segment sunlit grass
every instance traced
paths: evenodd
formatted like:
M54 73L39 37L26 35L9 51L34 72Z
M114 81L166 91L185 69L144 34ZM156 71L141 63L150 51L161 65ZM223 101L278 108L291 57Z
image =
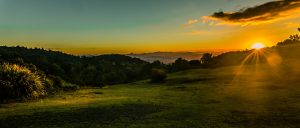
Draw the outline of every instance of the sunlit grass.
M14 103L0 106L0 125L5 123L6 126L41 127L59 127L120 127L124 126L129 127L230 127L270 127L299 126L300 116L300 98L299 93L300 87L294 82L289 83L276 79L272 76L273 68L269 63L253 65L247 65L246 63L242 66L227 67L215 69L201 69L191 70L170 74L164 83L153 84L146 80L133 83L114 86L108 86L104 88L84 88L75 92L61 93L52 97L29 103ZM264 58L262 52L268 57L274 56L268 50L258 53L253 53L247 58L253 62L257 62L254 58L258 55ZM242 67L243 71L238 75L239 81L231 82L236 76L236 71ZM4 121L16 121L13 123L7 123ZM271 62L278 59L274 58L269 61ZM279 74L284 78L290 77ZM26 115L27 118L21 118ZM275 66L279 70L280 68Z

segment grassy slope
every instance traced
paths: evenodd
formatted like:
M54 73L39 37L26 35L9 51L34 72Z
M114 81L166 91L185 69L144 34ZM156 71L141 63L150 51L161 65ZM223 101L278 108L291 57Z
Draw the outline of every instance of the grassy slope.
M100 127L130 127L134 128L145 127L224 127L247 127L251 128L256 127L300 127L300 86L297 85L300 81L296 76L300 76L297 70L281 70L264 65L259 66L231 67L210 70L206 69L201 69L193 70L171 74L166 82L162 84L151 84L146 81L142 81L124 85L120 85L101 89L95 88L82 89L76 92L63 93L52 97L35 102L27 103L17 103L1 105L0 110L0 128L13 127Z

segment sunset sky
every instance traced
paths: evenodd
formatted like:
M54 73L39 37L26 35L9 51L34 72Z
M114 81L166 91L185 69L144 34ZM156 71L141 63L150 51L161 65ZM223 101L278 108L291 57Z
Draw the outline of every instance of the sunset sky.
M261 42L268 46L271 46L293 34L298 33L296 28L300 27L300 0L284 0L280 1L268 0L0 0L0 45L14 46L18 45L30 47L37 47L58 50L74 54L92 54L115 53L137 53L161 51L196 51L220 49L243 49L250 48L253 43Z

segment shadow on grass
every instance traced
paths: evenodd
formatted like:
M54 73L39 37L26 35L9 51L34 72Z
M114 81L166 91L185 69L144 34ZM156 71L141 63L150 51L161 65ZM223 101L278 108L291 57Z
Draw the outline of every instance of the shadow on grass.
M253 112L241 111L231 111L229 116L228 114L223 122L230 125L230 126L234 126L236 127L240 126L252 128L270 127L274 128L291 127L300 127L300 116L296 113L299 113L299 110L287 109L285 109L281 111L277 110L271 110L270 112L262 114L257 113Z
M4 119L0 120L0 127L3 128L32 127L39 127L37 128L44 127L95 127L115 125L122 127L126 127L132 123L139 121L143 121L147 115L155 113L162 111L164 107L152 104L132 103L130 104L126 104L116 105L101 107L94 107L77 109L60 112L53 112L53 111L34 113L33 115L15 116L8 117Z

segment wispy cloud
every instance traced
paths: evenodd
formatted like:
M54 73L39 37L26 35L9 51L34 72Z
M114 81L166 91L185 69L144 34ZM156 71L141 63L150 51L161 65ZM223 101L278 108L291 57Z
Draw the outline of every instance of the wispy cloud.
M188 20L185 24L184 22L183 28L190 28L196 24L202 21L201 20L200 18L198 19L192 19Z
M252 25L271 22L286 18L298 16L300 15L299 10L300 12L300 0L281 0L277 1L274 1L253 7L242 9L240 11L234 12L222 12L224 11L216 12L209 16L203 16L202 19L204 23L210 21L217 21L220 22L214 25L222 25L226 24L229 25L236 24L244 26L248 25Z
M190 25L200 22L199 21L198 19L197 19L192 19L190 20L185 24Z

